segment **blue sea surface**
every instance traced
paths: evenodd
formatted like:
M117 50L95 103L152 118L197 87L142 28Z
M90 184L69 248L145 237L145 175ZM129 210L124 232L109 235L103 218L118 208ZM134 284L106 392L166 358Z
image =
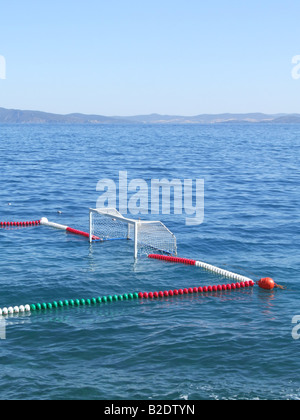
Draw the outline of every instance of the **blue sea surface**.
M299 314L300 270L299 248L300 166L300 125L222 125L78 125L0 125L0 221L37 220L45 216L51 221L88 231L89 207L95 207L100 193L96 189L97 181L108 178L118 181L119 171L128 171L128 180L143 179L150 185L151 179L205 179L205 219L200 226L185 226L186 214L158 216L178 238L178 256L204 261L255 279L270 276L287 290L264 291L256 287L237 291L175 297L159 300L135 300L103 305L35 312L5 318L6 340L0 340L0 399L200 400L205 399L300 399L300 341L292 338L292 318ZM137 292L145 292L227 283L226 279L195 267L183 266L142 258L134 263L131 242L90 243L85 239L42 226L24 228L0 229L0 308L16 305Z

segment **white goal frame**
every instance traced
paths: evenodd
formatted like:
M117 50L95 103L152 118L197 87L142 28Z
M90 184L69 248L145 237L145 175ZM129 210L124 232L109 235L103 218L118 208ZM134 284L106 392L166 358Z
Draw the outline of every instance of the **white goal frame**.
M175 235L160 221L151 221L137 220L125 217L114 208L103 208L93 209L91 208L89 212L89 238L90 242L93 242L95 237L99 238L98 241L120 240L125 239L134 241L134 258L137 259L139 254L144 249L148 249L155 250L164 254L177 256L177 243ZM122 227L122 236L115 233L113 227L114 223ZM105 231L105 222L111 228L111 232Z

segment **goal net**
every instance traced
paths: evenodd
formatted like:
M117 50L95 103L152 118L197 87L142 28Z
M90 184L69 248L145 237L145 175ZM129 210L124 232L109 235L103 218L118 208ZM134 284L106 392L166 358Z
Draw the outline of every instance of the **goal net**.
M100 241L125 240L132 240L134 243L134 257L136 258L140 255L147 255L155 251L170 255L177 255L177 247L175 235L160 221L146 221L130 219L125 217L115 209L104 208L106 209L90 209L90 242L92 242L94 236L98 237Z

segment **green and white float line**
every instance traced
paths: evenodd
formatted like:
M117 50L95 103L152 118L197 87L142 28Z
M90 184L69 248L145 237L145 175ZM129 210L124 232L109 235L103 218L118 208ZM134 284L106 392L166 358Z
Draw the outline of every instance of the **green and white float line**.
M186 295L226 292L242 289L252 288L255 284L251 279L250 281L240 282L229 284L199 287L160 291L161 292L139 293L125 293L122 295L112 295L88 299L63 300L46 303L37 303L29 305L11 307L0 309L0 316L6 316L18 314L30 313L70 307L96 306L97 305L123 301L138 300L148 300Z
M0 316L4 316L17 314L21 314L35 312L44 311L54 309L64 308L71 307L89 306L115 302L129 300L137 300L139 297L138 293L132 293L126 294L121 295L105 296L96 298L86 299L73 299L61 301L55 301L47 303L42 303L28 304L19 306L11 307L7 307L0 309Z

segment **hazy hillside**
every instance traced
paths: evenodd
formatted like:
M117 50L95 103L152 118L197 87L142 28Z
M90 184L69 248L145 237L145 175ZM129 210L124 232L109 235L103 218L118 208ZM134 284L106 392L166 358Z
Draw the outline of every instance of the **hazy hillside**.
M149 115L142 115L123 117L118 116L112 117L97 115L87 115L76 113L65 115L49 113L38 111L19 110L0 108L0 123L5 124L71 124L139 124L193 124L244 123L285 123L289 124L300 123L300 114L279 114L271 115L259 113L239 114L232 114L228 113L212 115L208 114L193 116L177 116L153 114Z
M130 123L130 120L117 119L112 117L108 117L96 115L91 115L77 114L77 113L65 115L55 114L36 111L8 110L9 109L0 108L0 123L35 124L55 124L59 123L72 124L117 124L115 123L123 124Z

